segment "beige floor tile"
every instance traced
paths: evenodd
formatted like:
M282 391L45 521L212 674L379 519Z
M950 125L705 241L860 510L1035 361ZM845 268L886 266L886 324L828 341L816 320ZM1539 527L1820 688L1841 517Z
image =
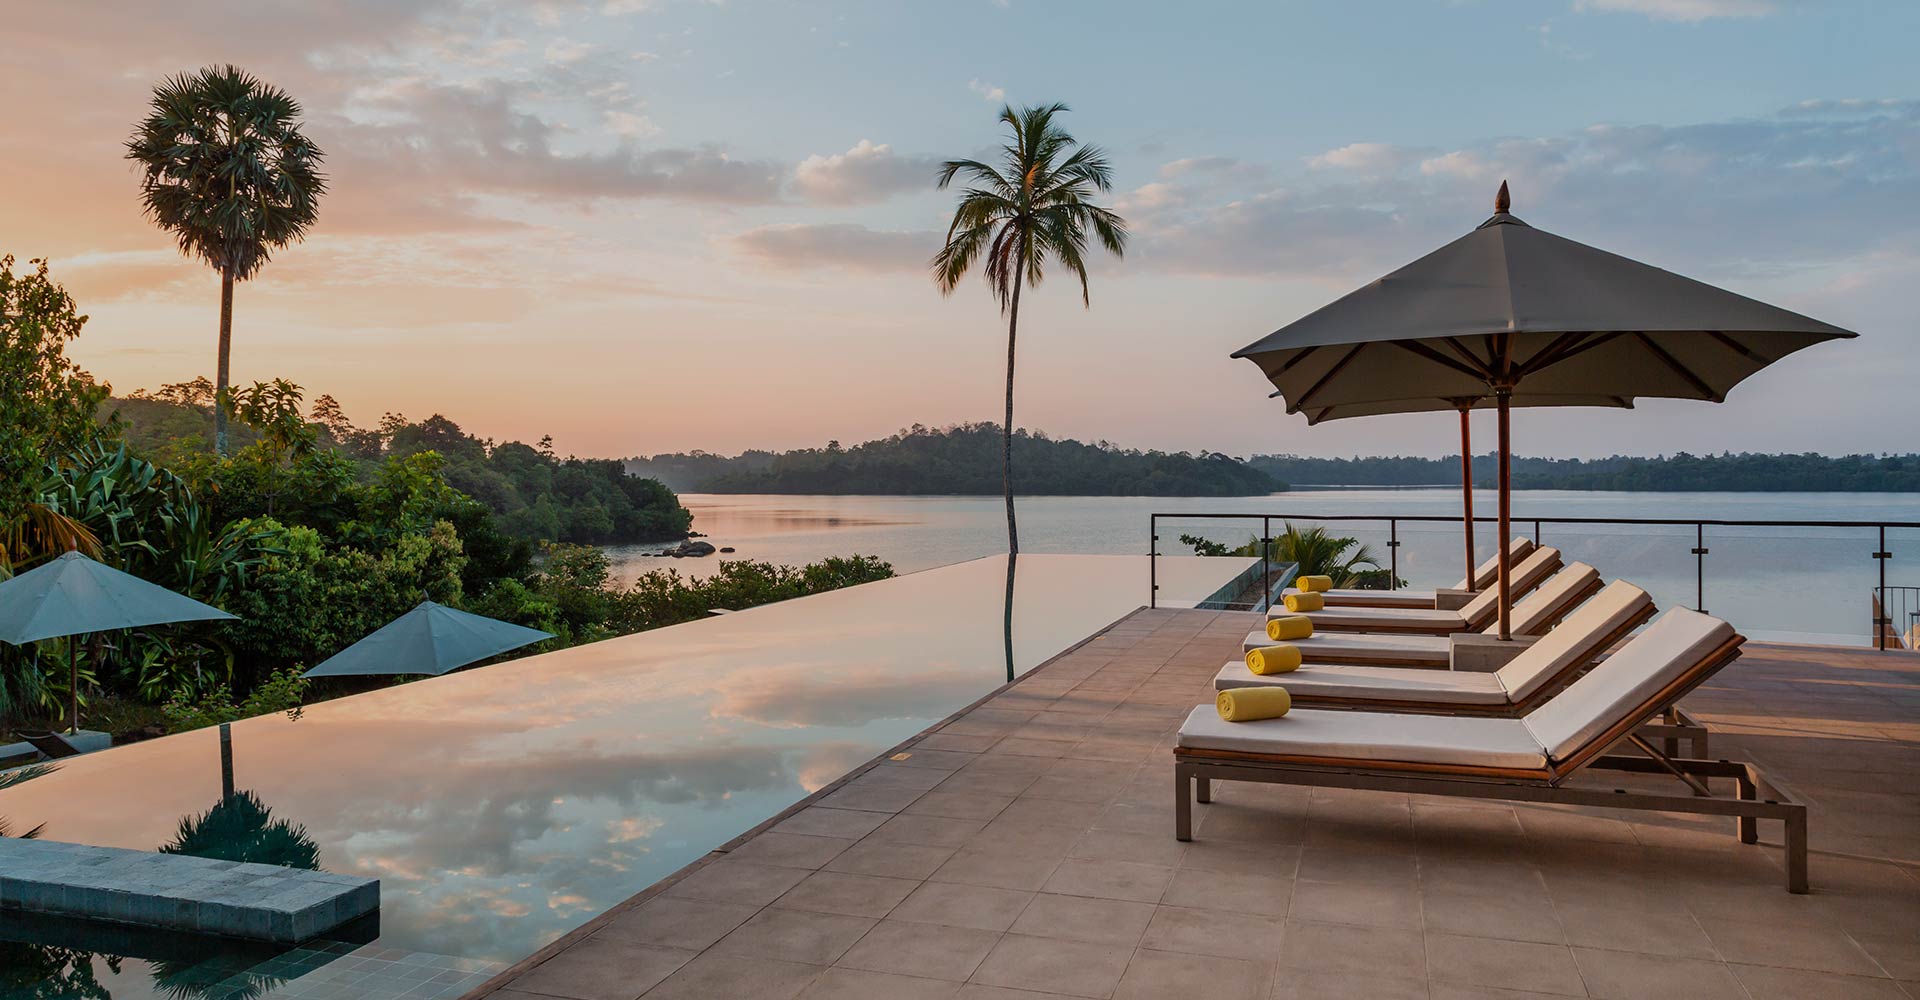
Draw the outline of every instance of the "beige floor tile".
M857 839L871 832L888 818L886 814L860 810L830 808L816 805L803 809L774 827L774 831L789 834Z
M1253 875L1291 880L1297 875L1302 848L1294 845L1268 845L1253 849L1238 843L1197 841L1189 844L1177 867L1231 874Z
M1288 969L1334 974L1372 976L1395 980L1427 978L1427 963L1422 934L1415 931L1287 921L1285 926L1279 962L1284 977Z
M974 973L973 981L981 984L1084 997L1109 997L1118 984L1134 951L1126 946L1102 945L1010 934L999 941Z
M668 896L761 906L771 902L807 876L808 870L762 865L722 858L699 869L666 890Z
M1291 894L1291 919L1323 923L1352 924L1389 928L1420 929L1422 925L1422 897L1416 886L1396 884L1339 884L1305 881L1297 881Z
M1176 871L1160 900L1162 904L1189 908L1212 909L1274 917L1287 916L1294 884L1292 880L1263 876L1182 869Z
M843 954L875 924L874 918L768 907L713 945L709 953L821 965L831 964Z
M880 841L869 839L858 843L836 857L825 866L830 871L921 880L929 876L954 854L954 848Z
M891 818L868 836L867 840L951 847L958 847L966 844L981 832L986 825L985 821L905 813Z
M993 819L1014 802L1015 796L984 792L948 791L943 786L925 794L906 809L907 815L921 815L985 821Z
M525 992L574 1000L631 1000L666 978L693 958L696 953L689 950L663 948L626 941L594 937L575 945L515 979L514 987Z
M1892 980L1866 977L1847 976L1776 967L1734 964L1730 967L1753 1000L1902 1000L1902 988Z
M1012 933L1096 943L1132 946L1137 945L1156 909L1153 904L1110 899L1065 895L1042 892L1034 897L1010 929Z
M1141 949L1134 954L1112 996L1116 1000L1167 1000L1204 994L1207 1000L1263 1000L1269 993L1269 963Z
M1434 932L1522 941L1561 944L1565 941L1556 912L1543 894L1533 897L1522 895L1509 898L1428 890L1421 895L1424 928Z
M1867 953L1845 933L1831 927L1815 926L1784 927L1773 923L1735 921L1704 918L1699 921L1722 958L1731 963L1777 966L1850 975L1881 976L1883 972Z
M842 967L965 983L1000 938L998 932L888 919L878 923L837 962Z
M766 831L749 840L729 853L729 857L736 860L787 867L818 869L855 843L854 839L808 836Z
M873 918L884 917L922 883L913 880L834 872L815 872L773 903L777 907Z
M799 1000L951 1000L961 988L961 983L840 968L830 968L822 973L800 996Z
M1665 1000L1683 996L1689 1000L1746 1000L1746 993L1727 966L1715 960L1650 955L1575 947L1572 951L1589 995L1610 1000Z
M1697 920L1681 906L1671 905L1655 909L1644 909L1599 903L1556 902L1554 906L1566 941L1575 946L1679 957L1717 959L1719 954Z
M1060 862L1052 857L1026 857L1004 850L963 849L955 854L930 876L930 880L981 885L1012 889L1031 889L1045 883Z
M722 1000L726 998L751 998L755 1000L791 1000L810 985L824 969L820 966L707 952L694 959L644 995L647 1000Z
M757 912L758 906L714 902L660 895L616 916L598 931L594 936L697 951L707 947L727 934Z
M1159 901L1174 872L1171 867L1116 861L1105 861L1070 858L1060 863L1043 886L1043 891L1064 894L1151 903Z
M1425 979L1398 979L1346 973L1326 973L1282 968L1275 974L1270 995L1271 1000L1428 1000L1429 994Z
M1185 856L1188 846L1167 834L1142 834L1096 829L1087 831L1069 851L1069 857L1141 863L1173 867L1178 866Z
M927 882L919 885L890 915L895 919L993 931L1005 931L1011 926L1035 896L1034 892L955 883Z
M1141 948L1269 962L1278 956L1285 924L1281 919L1226 911L1184 908L1163 905L1156 908L1140 944Z
M1429 933L1425 939L1431 981L1467 986L1505 988L1574 996L1586 995L1582 979L1569 949L1564 946Z

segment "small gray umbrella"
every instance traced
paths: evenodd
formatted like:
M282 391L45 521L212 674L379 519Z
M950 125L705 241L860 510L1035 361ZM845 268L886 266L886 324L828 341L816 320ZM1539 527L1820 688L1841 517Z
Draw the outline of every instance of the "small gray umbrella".
M1293 413L1304 413L1311 423L1352 416L1493 406L1498 412L1499 456L1500 635L1508 636L1510 597L1506 538L1510 529L1510 407L1572 404L1629 407L1637 396L1721 401L1737 383L1798 349L1856 333L1533 228L1511 214L1506 183L1501 184L1493 216L1470 233L1235 352L1259 365Z
M147 625L200 620L235 619L234 615L166 589L86 557L74 550L47 563L0 583L0 641L22 644L48 638ZM72 725L78 730L77 669L69 637Z
M428 600L307 671L303 676L442 674L457 668L549 637L553 634L446 607Z

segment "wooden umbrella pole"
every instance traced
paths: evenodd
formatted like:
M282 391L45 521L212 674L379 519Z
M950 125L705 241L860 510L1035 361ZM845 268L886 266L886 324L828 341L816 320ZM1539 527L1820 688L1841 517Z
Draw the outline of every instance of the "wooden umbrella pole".
M70 673L70 734L77 735L79 731L77 664L74 635L67 635L67 642Z
M1466 589L1474 589L1476 562L1475 554L1471 444L1469 413L1470 404L1463 403L1459 408L1462 456L1462 473L1465 545Z
M1498 618L1499 640L1506 641L1511 639L1511 548L1506 542L1510 534L1511 506L1511 465L1510 412L1511 386L1496 387L1498 452L1498 515L1499 589Z

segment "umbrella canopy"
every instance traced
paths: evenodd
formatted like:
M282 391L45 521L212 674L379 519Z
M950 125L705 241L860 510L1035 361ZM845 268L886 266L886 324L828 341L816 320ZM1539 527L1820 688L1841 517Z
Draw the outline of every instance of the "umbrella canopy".
M1512 406L1587 405L1630 407L1637 396L1720 401L1745 378L1801 348L1856 333L1533 228L1511 214L1508 188L1502 182L1493 214L1474 231L1235 352L1259 365L1293 413L1305 413L1310 424L1343 417L1432 410L1464 410L1492 405L1499 417L1500 635L1509 633L1510 592L1506 540L1510 524L1509 411Z
M46 638L164 623L237 618L229 613L158 586L72 551L0 584L0 641L22 644Z
M420 605L307 671L305 677L358 675L439 674L553 636L549 633L461 611L425 600Z

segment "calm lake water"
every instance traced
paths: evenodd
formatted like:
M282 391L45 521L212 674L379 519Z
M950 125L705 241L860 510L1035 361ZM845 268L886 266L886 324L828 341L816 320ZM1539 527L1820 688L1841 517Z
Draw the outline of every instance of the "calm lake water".
M879 556L904 573L1005 551L1002 501L992 497L798 496L683 494L682 499L713 544L737 548L732 556L674 560L643 556L658 547L613 548L616 572L626 578L663 566L697 578L715 571L721 558L743 558L795 564L852 553ZM1863 642L1870 633L1868 603L1878 579L1876 532L1853 529L1707 528L1705 608L1732 620L1754 638ZM1311 523L1311 515L1459 515L1460 496L1456 489L1305 490L1248 498L1027 497L1018 501L1023 552L1139 555L1147 550L1149 513L1248 513L1283 515L1296 523ZM1798 493L1622 493L1523 490L1515 494L1516 532L1532 534L1531 517L1650 518L1753 520L1920 521L1920 494ZM1624 577L1650 589L1663 606L1697 604L1693 527L1546 524L1540 539L1598 567L1607 577ZM1414 587L1452 586L1463 573L1462 539L1455 524L1402 524L1399 572ZM1196 533L1225 542L1245 542L1259 524L1175 518L1161 522L1160 552L1180 552L1179 534ZM1889 585L1920 585L1920 529L1889 530ZM1387 560L1389 533L1384 522L1353 522L1339 526ZM1476 494L1476 515L1493 515L1496 497L1486 490ZM1492 553L1492 526L1479 531L1482 556ZM1144 603L1148 584L1138 581Z

